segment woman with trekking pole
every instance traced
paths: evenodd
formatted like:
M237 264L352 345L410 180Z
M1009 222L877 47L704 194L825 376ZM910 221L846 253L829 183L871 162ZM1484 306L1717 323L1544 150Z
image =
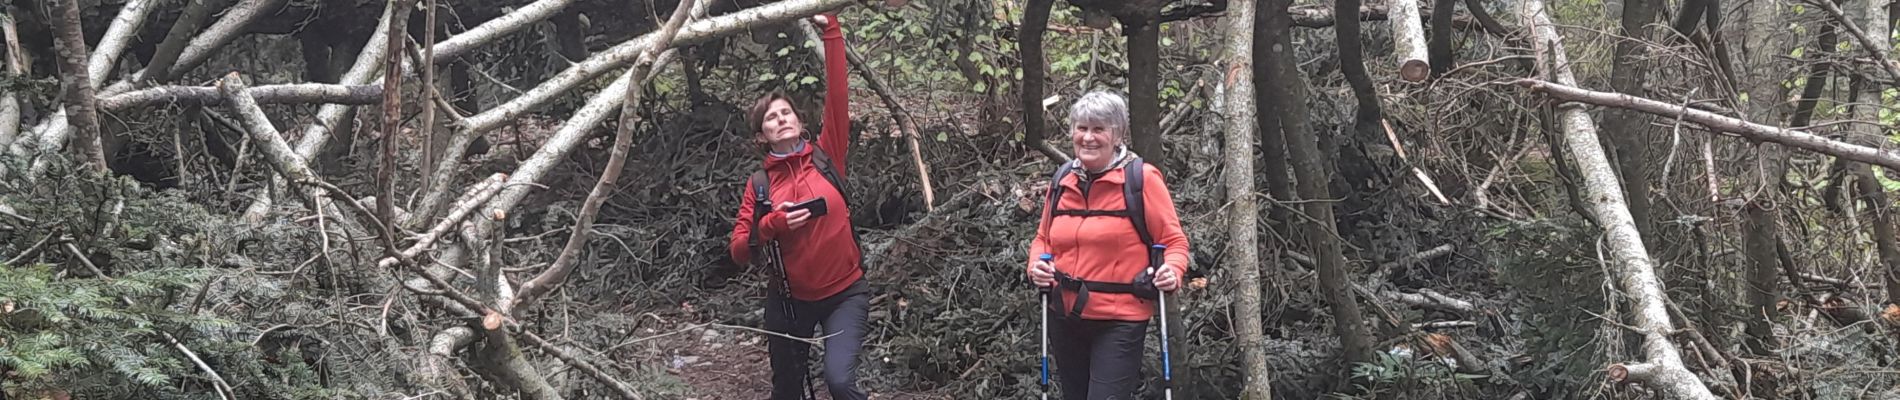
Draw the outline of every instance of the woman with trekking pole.
M1161 172L1128 150L1128 115L1126 101L1118 94L1096 90L1078 99L1070 108L1071 142L1075 159L1061 165L1054 174L1041 219L1030 248L1027 275L1046 294L1043 325L1045 353L1053 350L1058 381L1063 400L1131 399L1142 378L1140 368L1147 325L1166 293L1180 288L1189 260L1189 246ZM1171 370L1163 369L1163 389L1171 392ZM1162 358L1168 357L1166 330L1162 330Z
M785 94L776 92L758 98L748 115L749 133L765 152L762 169L754 173L745 185L729 249L735 263L765 265L772 277L765 302L765 319L768 330L799 338L824 338L823 375L825 386L833 399L867 399L857 384L858 357L865 334L870 291L863 280L862 253L852 227L843 187L850 144L846 49L841 27L834 13L811 18L821 29L825 56L824 75L826 91L821 119L822 133L810 141L802 116ZM808 386L807 342L772 335L767 339L772 376L772 400L808 399L815 391ZM812 335L822 325L822 335Z

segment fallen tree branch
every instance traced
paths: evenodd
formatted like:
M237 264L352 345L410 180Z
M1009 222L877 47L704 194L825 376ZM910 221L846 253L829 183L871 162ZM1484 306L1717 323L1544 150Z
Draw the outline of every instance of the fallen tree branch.
M463 128L481 132L489 131L562 95L583 84L630 63L642 52L652 47L656 37L653 32L624 42L575 64L539 85L499 106L466 118ZM852 0L794 0L771 3L695 22L683 28L673 40L682 46L697 44L704 41L749 29L783 22L852 4ZM517 174L517 178L538 177L538 174ZM614 105L619 104L616 96Z
M1468 301L1453 298L1429 289L1419 289L1417 293L1408 293L1396 291L1381 291L1381 296L1414 307L1431 309L1462 314L1475 314L1479 312L1473 304Z
M1469 328L1474 328L1478 326L1477 322L1469 321L1433 321L1435 322L1415 323L1411 325L1413 329L1418 330L1446 329Z
M1399 74L1402 79L1411 82L1421 82L1430 75L1429 55L1422 25L1424 16L1420 12L1418 0L1391 0L1389 4L1392 17L1392 24L1395 54L1399 61Z
M1604 230L1617 281L1628 296L1636 330L1641 331L1643 352L1653 367L1644 371L1646 385L1669 397L1680 399L1716 400L1709 388L1684 366L1679 349L1668 337L1676 330L1665 307L1666 295L1622 193L1621 186L1598 138L1595 123L1580 107L1560 107L1558 112L1566 152L1575 163L1586 183L1590 211ZM1559 83L1574 84L1569 61L1554 24L1545 12L1543 0L1531 0L1520 3L1523 20L1530 26L1534 51L1539 57L1539 72Z
M935 196L928 166L923 159L919 142L920 132L908 110L904 108L884 83L854 51L847 48L846 56L851 66L858 71L872 90L876 93L889 109L898 126L906 137L911 155L918 172L927 212L935 212Z
M508 174L496 173L471 188L450 210L447 216L426 232L416 237L416 242L398 253L397 257L387 257L378 261L378 269L388 269L396 265L402 259L416 258L429 249L441 238L468 217L500 191Z
M383 92L381 85L342 85L302 83L298 84L268 85L245 88L245 94L260 104L306 104L310 103L327 104L358 105L376 104ZM118 110L136 107L160 105L173 105L185 107L196 106L216 107L223 104L224 99L215 86L162 86L102 97L99 101L100 108L106 110Z
M696 2L692 0L681 0L680 4L659 32L654 46L643 53L627 74L631 82L624 88L620 121L607 165L584 201L568 240L551 267L524 284L513 299L502 304L499 311L506 316L523 304L531 304L566 280L576 266L580 254L591 237L592 226L602 204L615 188L633 140L634 127L638 118L637 108L641 100L641 88L649 79L663 52L672 55L671 42Z
M166 82L174 81L187 72L196 68L209 60L212 54L248 32L251 25L284 7L287 0L245 0L235 8L226 12L200 35L192 39L172 67L165 70L155 70L149 67L134 77L130 82L141 82L151 80Z
M1618 93L1599 92L1559 83L1533 79L1518 79L1514 84L1560 100L1604 106L1624 108L1667 117L1680 116L1683 121L1692 122L1716 131L1734 134L1750 140L1773 142L1788 147L1799 148L1840 158L1900 170L1900 153L1853 144L1816 135L1803 130L1789 129L1755 123L1706 111Z

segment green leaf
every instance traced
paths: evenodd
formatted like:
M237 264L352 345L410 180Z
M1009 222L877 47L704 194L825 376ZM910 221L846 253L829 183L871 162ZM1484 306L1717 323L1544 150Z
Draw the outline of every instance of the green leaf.
M978 82L973 85L972 90L976 92L984 92L987 90L988 86L986 82Z
M799 79L799 85L810 85L814 84L818 82L819 78L815 76L806 76Z
M1805 46L1801 47L1796 47L1790 54L1790 56L1796 58L1800 58L1804 55L1805 51Z
M968 60L974 63L980 63L984 62L984 57L982 53L975 51L971 51L968 56Z
M791 47L781 47L775 54L782 57L788 55L791 50Z
M939 142L947 142L947 132L940 132L935 135L935 140Z
M1804 4L1793 4L1793 14L1800 15L1805 13L1806 9Z
M767 72L758 76L757 81L769 81L777 79L778 75L774 73Z

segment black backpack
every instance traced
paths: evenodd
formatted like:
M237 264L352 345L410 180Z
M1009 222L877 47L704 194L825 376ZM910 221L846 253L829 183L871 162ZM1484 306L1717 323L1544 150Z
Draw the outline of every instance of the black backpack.
M754 203L753 224L748 243L755 251L761 248L762 244L759 237L759 223L763 216L773 209L770 193L770 182L768 174L763 170L757 170L750 177ZM829 156L821 148L814 145L812 148L811 159L821 176L839 192L847 207L850 202L848 193ZM860 269L864 268L864 256L858 232L851 228L853 245L860 251ZM760 260L755 256L755 262Z

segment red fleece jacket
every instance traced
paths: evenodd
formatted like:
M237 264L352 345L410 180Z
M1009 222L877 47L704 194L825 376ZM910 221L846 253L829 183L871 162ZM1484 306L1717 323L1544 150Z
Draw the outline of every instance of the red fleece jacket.
M775 203L804 201L819 197L826 198L828 214L810 219L798 229L789 229L785 211L755 210L750 181L745 185L729 246L731 258L740 264L750 263L752 257L747 241L753 229L759 229L762 240L777 240L786 266L792 297L801 300L819 300L841 292L862 277L859 250L853 242L850 213L839 190L826 181L814 166L810 145L801 147L786 158L766 155L763 166L768 176L771 200ZM826 92L822 118L822 130L816 143L831 159L841 180L847 175L846 162L850 145L849 92L844 37L836 14L826 14L829 21L821 36L826 55L825 74ZM766 212L756 227L753 221L755 212Z
M1055 269L1082 280L1129 283L1148 267L1148 251L1126 218L1117 216L1081 216L1065 215L1048 218L1051 210L1045 209L1035 237L1030 246L1027 268L1032 267L1041 253L1052 253ZM1150 164L1143 169L1143 196L1146 222L1157 244L1167 245L1162 261L1174 269L1177 277L1184 277L1189 260L1189 244L1160 171ZM1091 180L1090 189L1085 195L1077 183L1083 176L1078 172L1057 183L1065 187L1059 208L1066 210L1126 210L1122 187L1125 181L1123 167L1115 167ZM1098 320L1145 321L1152 317L1155 303L1124 293L1091 292L1089 301L1080 318ZM1062 290L1063 304L1074 305L1077 295L1076 291Z

